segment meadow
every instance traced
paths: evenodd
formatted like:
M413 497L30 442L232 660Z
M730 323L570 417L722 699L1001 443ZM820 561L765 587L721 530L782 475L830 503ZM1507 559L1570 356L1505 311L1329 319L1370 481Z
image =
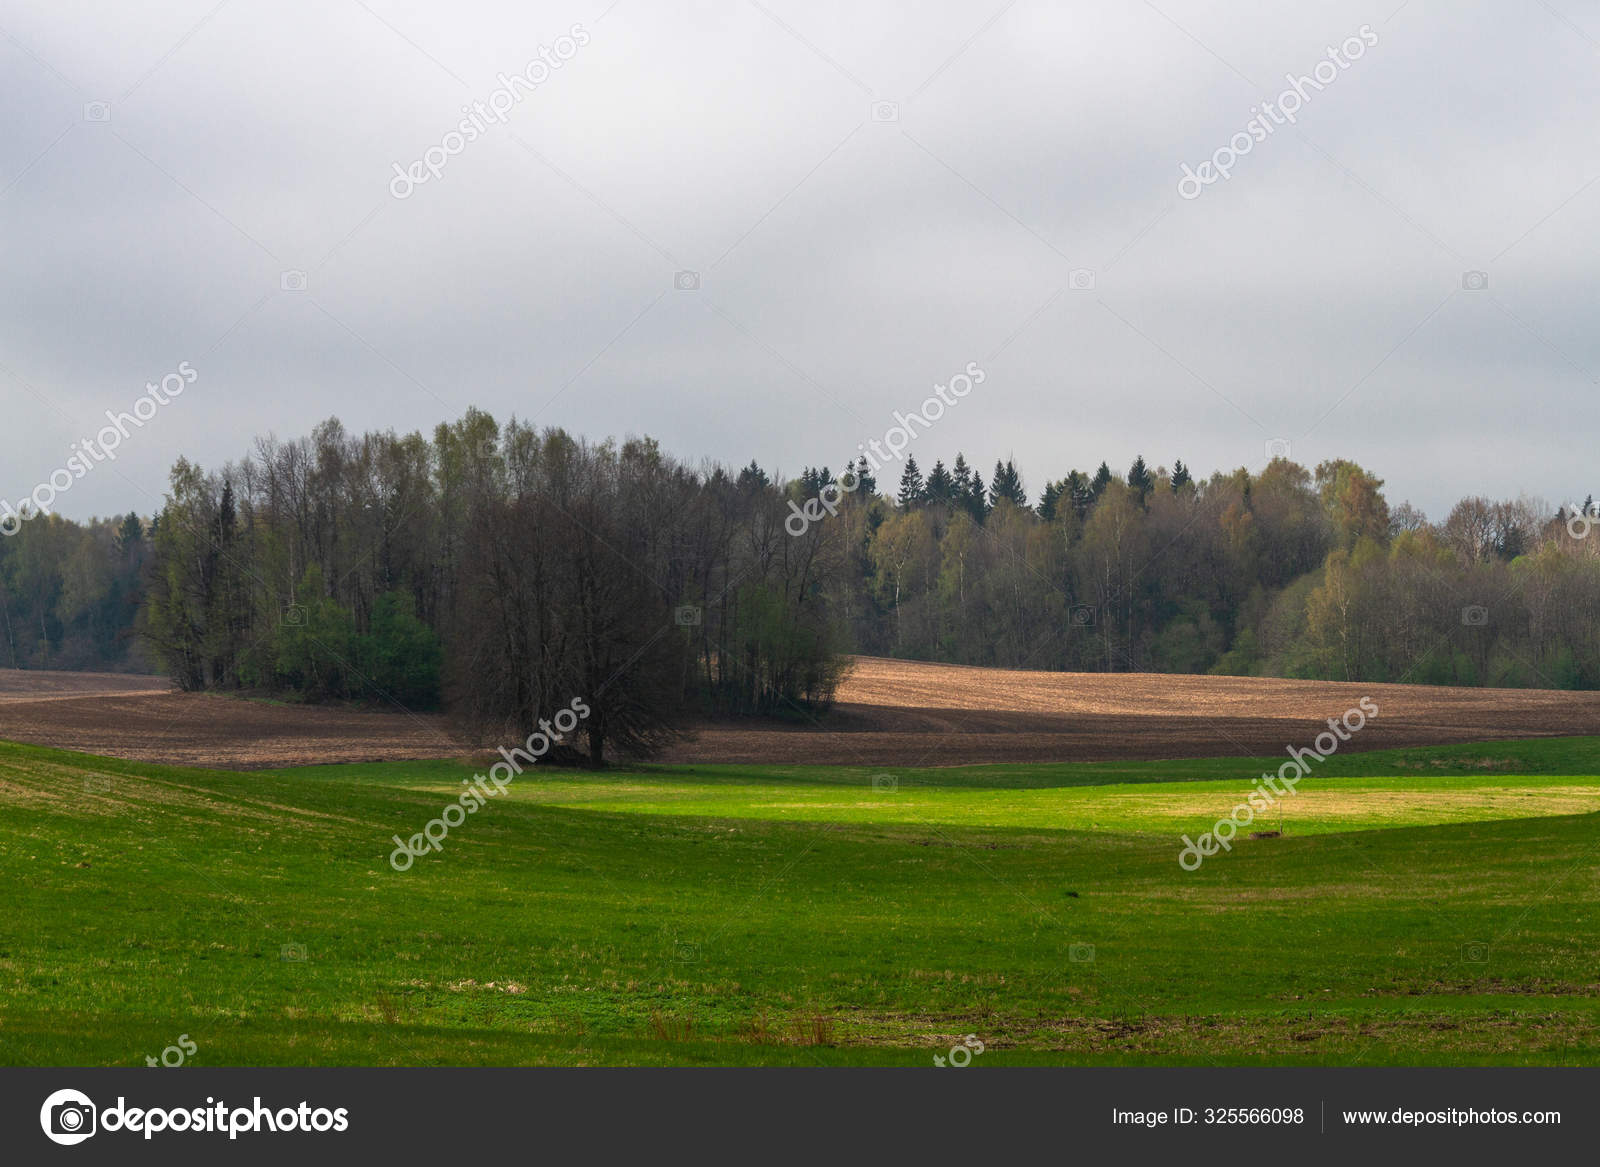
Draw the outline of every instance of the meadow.
M1334 755L1283 804L1282 837L1240 841L1192 873L1178 868L1179 834L1204 832L1275 758L894 769L837 766L657 765L598 772L532 769L403 873L390 867L391 836L419 832L473 773L464 762L406 761L239 772L174 767L0 743L0 1063L139 1066L186 1034L197 1065L927 1064L969 1033L985 1044L974 1064L1595 1064L1600 1045L1600 737L1532 739Z

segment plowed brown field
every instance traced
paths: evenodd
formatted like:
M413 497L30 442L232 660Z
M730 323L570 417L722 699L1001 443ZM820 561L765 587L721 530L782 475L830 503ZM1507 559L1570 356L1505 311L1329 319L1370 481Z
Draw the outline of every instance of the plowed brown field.
M1380 715L1344 749L1367 749L1517 737L1600 733L1600 693L1355 684L1270 679L1128 674L1068 674L986 669L858 657L831 714L794 724L725 723L700 726L694 739L672 747L661 760L683 762L951 765L984 762L1155 758L1278 753L1290 744L1306 744L1333 718L1367 695L1380 704ZM174 691L157 677L0 670L0 738L127 758L232 768L470 755L478 751L455 737L439 715L289 705Z
M1273 679L1143 674L1056 673L989 669L858 657L833 713L820 721L789 728L716 727L665 755L671 761L891 763L903 766L972 764L977 762L1147 759L1280 753L1289 745L1303 745L1365 695L1378 703L1381 715L1342 749L1371 749L1504 738L1600 733L1600 692L1448 688Z
M321 763L459 756L471 751L449 735L442 718L434 715L275 704L220 695L178 692L159 677L82 673L0 670L0 738L131 759L223 768L254 768Z

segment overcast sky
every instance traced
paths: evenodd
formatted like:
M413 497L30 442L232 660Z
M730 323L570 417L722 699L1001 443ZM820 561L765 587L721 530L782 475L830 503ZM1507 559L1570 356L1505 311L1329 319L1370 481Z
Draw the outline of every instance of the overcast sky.
M1075 467L1183 460L1198 472L1265 464L1269 440L1285 438L1300 463L1353 457L1436 519L1463 493L1537 494L1555 503L1599 489L1593 445L1600 335L1594 325L1600 170L1600 7L1571 0L1346 3L766 0L421 3L390 0L8 0L0 6L0 497L15 500L65 464L70 449L185 361L197 379L56 502L69 517L156 508L176 456L213 466L247 452L255 435L299 436L330 414L352 429L430 429L474 406L596 436L650 433L676 455L783 470L841 461L973 361L988 377L911 447L919 461L1015 457L1031 493ZM1336 75L1257 142L1246 125L1319 62ZM532 62L538 84L468 143L457 126ZM1210 185L1177 183L1243 132L1251 145ZM396 175L433 149L436 170L400 200Z

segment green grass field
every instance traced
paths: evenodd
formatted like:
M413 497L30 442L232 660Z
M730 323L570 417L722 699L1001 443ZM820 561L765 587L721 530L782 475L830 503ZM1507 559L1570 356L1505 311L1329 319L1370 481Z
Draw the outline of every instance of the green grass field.
M160 767L0 743L0 1063L141 1065L186 1034L201 1065L426 1064L926 1064L966 1033L986 1043L974 1065L1085 1063L1598 1064L1600 1049L1600 738L1566 738L1333 756L1283 804L1283 838L1241 841L1191 874L1178 868L1179 834L1199 834L1242 799L1269 760L993 766L892 772L832 767L643 767L600 774L530 770L402 874L390 868L391 835L411 836L442 810L471 769L444 761L240 773Z

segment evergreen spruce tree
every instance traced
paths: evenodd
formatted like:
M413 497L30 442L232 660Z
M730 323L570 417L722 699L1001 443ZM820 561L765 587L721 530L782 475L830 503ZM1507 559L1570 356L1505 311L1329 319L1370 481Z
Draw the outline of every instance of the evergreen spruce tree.
M768 476L758 465L754 459L748 466L741 470L737 482L738 489L742 492L755 492L766 488L770 483Z
M1151 492L1154 485L1153 479L1142 455L1138 455L1128 471L1127 482L1129 487L1139 493L1141 505Z
M1047 522L1054 520L1056 516L1058 503L1064 495L1065 486L1064 482L1048 482L1042 492L1037 509L1040 518Z
M857 488L855 492L865 499L869 500L875 497L877 492L877 480L870 470L868 460L863 454L857 460L854 472Z
M925 496L929 502L947 506L951 504L954 494L954 481L950 473L945 467L942 460L936 460L934 467L928 474L925 487Z
M1180 459L1175 461L1174 467L1171 477L1171 487L1174 493L1178 493L1182 487L1193 481L1190 472Z
M953 496L957 501L963 500L970 492L970 486L971 472L962 453L958 452L952 468Z
M909 510L927 500L927 490L922 475L913 455L908 455L900 481L897 503L904 510Z
M1106 462L1102 461L1090 484L1090 488L1093 499L1097 501L1114 478Z
M144 534L142 525L136 513L130 512L120 525L116 539L118 551L126 558L131 558L143 542Z
M975 471L970 473L965 501L966 509L976 523L983 523L989 511L989 504L981 475Z
M1072 470L1064 481L1066 494L1079 520L1085 518L1095 499L1088 477L1077 470Z
M997 460L990 486L991 505L996 505L1002 499L1008 499L1017 507L1025 509L1027 505L1026 494L1020 477L1012 461L1008 459L1003 464Z

